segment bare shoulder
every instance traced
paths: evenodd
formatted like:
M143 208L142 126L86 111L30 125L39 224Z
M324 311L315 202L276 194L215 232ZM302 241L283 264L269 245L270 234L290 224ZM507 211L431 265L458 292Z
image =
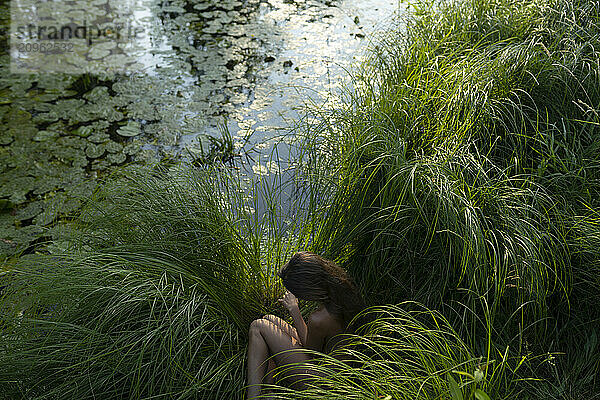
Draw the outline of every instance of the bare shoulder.
M310 315L308 319L308 327L309 337L307 347L313 349L326 353L329 353L339 339L331 340L344 331L344 328L341 322L331 314L330 314L324 306Z
M325 307L319 309L312 313L309 317L309 323L314 327L321 329L325 331L337 331L343 328L338 320L328 312Z

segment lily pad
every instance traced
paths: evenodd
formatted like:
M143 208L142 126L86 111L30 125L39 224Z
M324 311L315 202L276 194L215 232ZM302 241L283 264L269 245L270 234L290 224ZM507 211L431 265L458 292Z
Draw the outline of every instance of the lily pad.
M30 219L36 216L42 212L44 207L43 206L43 201L36 201L28 203L24 208L17 211L16 216L15 214L16 219L23 221L24 220Z
M119 143L112 141L110 141L105 144L105 146L106 150L110 153L117 153L122 151L123 149L123 145Z
M51 140L56 138L59 137L59 133L55 131L44 130L41 130L34 136L33 140L36 141L41 142Z
M86 151L86 156L93 159L101 157L105 152L105 147L102 145L97 144L89 143L86 148L85 153Z
M35 123L44 123L58 121L59 117L56 111L52 110L46 113L41 113L32 118Z
M93 181L89 180L76 179L72 179L70 185L69 184L70 190L70 195L76 198L85 199L89 197L92 193L96 187L97 183Z
M86 137L90 135L93 131L94 130L92 126L80 126L80 127L76 129L73 133L81 137Z
M118 152L120 153L112 153L107 155L109 156L106 157L108 161L114 164L120 164L126 161L126 155L122 153Z
M109 97L108 88L109 87L103 86L96 86L91 90L83 95L84 98L90 101L96 101L100 99L105 99Z
M211 7L211 4L208 2L202 2L198 4L195 4L193 7L193 8L200 11L207 9Z
M17 253L16 244L15 242L7 239L0 239L0 255L11 256Z
M76 111L79 111L72 116L72 123L75 123L83 121L87 121L93 119L103 119L107 121L118 121L123 119L123 114L120 112L114 109L112 104L106 103L89 103L84 107L82 107ZM85 119L81 119L85 117Z
M141 132L141 126L139 122L135 121L129 121L126 125L118 129L117 132L120 135L126 137L131 137L139 135Z
M0 199L0 211L9 210L13 208L14 206L9 200L5 199Z
M141 149L141 145L142 146L140 142L131 142L124 146L123 151L124 154L129 155L134 155L138 153Z
M93 47L88 53L88 57L92 58L93 59L101 59L109 55L110 55L110 51L97 47Z
M52 153L54 157L61 162L67 165L72 164L75 166L83 166L87 164L87 160L83 151L82 151L85 147L80 149L78 148L67 147L56 145L52 147ZM85 158L85 164L82 162L81 157Z
M156 150L152 149L142 149L136 154L135 159L143 163L149 164L153 164L158 162L159 161L159 157Z
M95 160L92 162L91 169L95 171L100 170L104 170L110 167L110 165L111 165L109 161L105 159L101 159L103 160Z
M165 6L161 7L162 12L167 13L181 13L181 14L185 13L185 9L181 7L173 5L168 5L170 6Z
M73 136L65 136L57 139L56 142L58 145L78 149L84 149L87 145L86 140L79 137Z
M44 94L39 94L32 97L34 98L31 98L37 102L48 102L53 101L59 98L60 98L60 94L56 93L42 93Z
M65 124L62 120L60 120L50 125L45 129L47 130L54 131L62 135L67 134L68 130Z
M0 213L0 232L2 232L2 235L0 237L12 237L11 233L15 228L15 220L14 216L9 213L5 212L1 212L3 213Z
M43 232L43 227L33 224L15 230L13 238L19 245L28 244L34 240L40 237Z
M88 137L88 139L90 142L98 144L107 142L110 138L110 135L105 133L96 132Z
M35 217L33 221L36 225L43 226L47 225L53 222L57 215L56 210L50 209L46 209Z
M9 89L7 88L5 88L0 90L0 104L11 104L13 100L12 96Z
M7 145L13 142L14 138L12 135L6 132L2 132L1 134L0 132L0 145Z
M65 90L69 87L76 78L75 76L66 74L44 74L37 76L37 85L41 88L45 88L47 92L50 92L65 93L69 91Z
M58 100L53 108L54 111L58 114L60 118L66 119L73 115L79 108L84 106L85 102L83 99L77 99L74 98L70 99L66 99Z
M35 183L36 187L33 192L36 195L43 194L55 190L60 187L60 181L57 177L44 175L46 176L41 176L37 178ZM49 165L48 168L52 168ZM86 163L87 165L87 158Z
M14 204L23 204L26 200L26 195L34 189L34 183L35 179L33 177L25 176L12 179L0 186L0 197L9 197L9 200Z
M72 165L73 167L82 168L88 165L88 160L86 156L82 153L72 158Z

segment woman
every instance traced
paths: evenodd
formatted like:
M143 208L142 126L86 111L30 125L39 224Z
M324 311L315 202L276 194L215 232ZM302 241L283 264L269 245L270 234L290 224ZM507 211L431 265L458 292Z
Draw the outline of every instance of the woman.
M248 351L248 385L247 400L255 398L261 393L261 382L272 383L271 368L278 367L311 360L311 356L301 349L309 349L328 354L342 338L339 334L347 332L348 324L364 305L362 298L344 270L334 263L310 252L300 252L293 255L289 261L278 274L287 290L279 302L284 305L292 316L294 327L275 315L267 315L252 322L250 329L250 335ZM310 368L293 367L284 372L284 377L295 387L302 387L301 380L314 373ZM304 320L298 306L298 298L319 302L321 307L309 316L307 324ZM273 354L274 364L265 362Z

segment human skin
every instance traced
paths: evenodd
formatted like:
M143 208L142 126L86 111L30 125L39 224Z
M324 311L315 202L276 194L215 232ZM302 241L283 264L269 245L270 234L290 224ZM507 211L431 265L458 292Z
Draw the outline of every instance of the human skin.
M249 400L257 397L261 391L261 382L272 383L272 377L270 371L274 364L265 362L272 354L275 366L282 366L309 361L312 357L301 349L309 349L324 353L326 340L344 331L344 325L332 315L323 306L308 317L308 323L305 322L300 312L297 298L288 291L279 301L288 311L292 317L294 326L273 315L266 315L252 322L250 326L248 352L248 384L247 399ZM285 377L294 385L301 379L306 377L297 374L311 374L311 369L307 367L295 367L286 373Z

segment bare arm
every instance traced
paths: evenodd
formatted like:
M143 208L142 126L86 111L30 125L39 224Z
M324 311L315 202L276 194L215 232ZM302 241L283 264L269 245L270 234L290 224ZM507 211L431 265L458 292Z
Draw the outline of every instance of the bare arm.
M307 326L303 318L299 309L298 305L296 303L295 307L290 309L289 311L292 317L294 325L295 326L302 345L306 347L307 337Z
M288 291L287 290L282 299L277 300L285 306L292 317L293 323L295 327L301 342L302 346L306 346L307 340L307 325L304 320L299 309L298 302L297 298L293 294Z
M327 323L322 317L317 315L317 313L313 313L309 318L307 329L307 334L306 341L304 347L308 349L314 350L319 352L323 352L323 347L324 347L327 328Z

